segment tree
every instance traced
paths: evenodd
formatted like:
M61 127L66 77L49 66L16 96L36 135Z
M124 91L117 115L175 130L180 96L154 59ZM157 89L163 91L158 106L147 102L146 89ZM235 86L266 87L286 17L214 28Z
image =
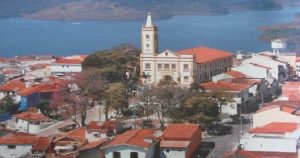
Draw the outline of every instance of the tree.
M50 109L58 109L63 111L63 118L69 118L74 116L73 121L79 126L85 126L85 122L87 115L87 111L88 107L93 105L95 98L98 99L101 97L100 91L101 92L103 84L103 79L100 72L96 69L88 69L77 75L71 80L66 84L60 88L60 90L53 95L50 104ZM80 117L81 122L80 124L77 117L78 113Z
M165 116L169 118L170 121L174 121L177 118L175 114L176 114L177 110L179 107L183 99L185 98L186 92L185 90L180 88L173 84L165 84L167 85L163 85L157 88L156 98L158 102L160 105L160 109L156 110L158 115L159 121L160 119L161 128L164 128L165 120L164 121Z
M182 105L180 111L184 113L185 119L193 123L206 123L204 124L211 123L217 120L219 115L218 103L212 98L207 97L202 95L203 94L198 94L185 99L185 100Z
M140 100L140 101L144 103L144 113L146 117L146 121L148 122L150 121L149 117L153 112L156 107L155 102L156 102L155 98L156 88L152 86L147 85L143 85L145 86L140 87L139 92L139 96L138 96Z
M109 85L108 90L107 88L104 92L104 98L106 106L105 112L106 120L108 120L108 112L111 107L117 111L117 114L121 114L121 111L128 107L128 96L126 87L123 83L119 82L117 83L113 83Z

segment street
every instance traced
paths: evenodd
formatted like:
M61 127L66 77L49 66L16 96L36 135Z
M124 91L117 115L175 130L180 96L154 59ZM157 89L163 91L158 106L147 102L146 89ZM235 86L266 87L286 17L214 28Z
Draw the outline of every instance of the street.
M237 147L238 141L238 135L240 132L240 126L239 124L235 124L231 126L233 127L231 135L229 134L221 136L213 136L206 138L203 139L203 141L208 142L215 142L215 148L212 152L212 154L211 154L213 158L218 158L222 157L225 152L230 151L236 147ZM251 124L243 124L243 131L247 131L250 128Z

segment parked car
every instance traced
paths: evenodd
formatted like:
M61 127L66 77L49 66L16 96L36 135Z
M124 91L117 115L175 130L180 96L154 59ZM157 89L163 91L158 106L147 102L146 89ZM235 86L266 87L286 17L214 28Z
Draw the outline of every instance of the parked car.
M216 135L222 135L231 134L232 127L228 125L220 124L211 124L213 125L209 125L206 131L209 133L207 134Z

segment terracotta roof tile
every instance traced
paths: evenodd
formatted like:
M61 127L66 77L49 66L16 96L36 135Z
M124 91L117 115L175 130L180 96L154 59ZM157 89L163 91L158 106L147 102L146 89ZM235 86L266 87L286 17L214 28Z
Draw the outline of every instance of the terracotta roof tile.
M57 64L81 64L83 60L84 59L69 59L61 58L63 59L59 59L53 63Z
M192 137L194 133L198 131L200 132L200 128L199 125L195 124L170 124L164 129L162 138L165 140L184 140L189 141Z
M28 87L23 89L19 92L21 96L28 96L32 94L37 93L40 91L40 87L39 86L35 86L33 87Z
M89 143L83 146L78 150L82 151L92 149L98 147L108 141L105 139L101 139L101 140Z
M38 139L33 146L32 150L35 151L44 151L48 149L52 142L52 138L48 137L39 137Z
M284 134L289 132L293 132L298 129L300 124L291 122L274 122L269 124L268 124L264 126L260 127L253 128L249 130L249 133L254 133L271 134Z
M232 70L225 73L225 74L229 75L235 78L247 78L248 76L242 73L237 71Z
M229 52L224 51L211 48L203 47L195 47L197 48L193 48L182 50L180 50L175 53L178 55L194 55L196 58L196 62L199 63L203 63L210 62L224 58L233 56L233 54Z
M0 91L20 91L24 89L25 87L26 89L25 83L19 80L20 79L14 79L16 80L12 80L5 84L1 86L0 87Z
M160 147L167 148L187 148L189 146L190 142L191 141L173 141L161 140L160 143Z
M44 120L48 120L49 118L41 113L27 112L22 112L22 113L14 115L16 118L24 120L30 120L35 121Z
M110 147L122 145L130 145L147 148L151 146L152 144L145 141L145 138L152 137L154 134L156 130L152 129L134 129L136 130L131 130L124 133L116 136L110 143L106 145L106 147Z
M68 136L72 138L79 139L81 141L85 140L86 138L86 129L83 127L79 127L81 128L78 128L67 133L67 137Z
M18 134L12 133L10 133L5 135L1 137L0 138L0 144L16 145L21 144L30 144L32 145L35 144L38 140L40 138L34 135Z

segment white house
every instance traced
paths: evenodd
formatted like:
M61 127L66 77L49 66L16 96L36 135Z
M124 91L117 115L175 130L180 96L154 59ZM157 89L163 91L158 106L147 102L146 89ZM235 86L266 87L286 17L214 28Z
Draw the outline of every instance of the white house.
M263 126L270 123L275 122L291 122L300 123L300 113L299 108L300 102L298 101L277 101L267 104L253 114L253 127L256 127Z
M154 158L158 157L155 152L159 144L158 135L156 134L156 130L152 129L137 129L135 130L131 130L124 133L116 136L112 141L105 146L104 145L105 154L105 158Z
M262 65L262 66L270 68L269 70L270 76L268 77L272 77L279 81L283 81L289 78L289 65L287 61L284 61L280 59L279 58L277 55L271 52L260 52L262 53L252 54L252 57L244 60L242 64L251 64Z
M48 149L51 143L51 139L50 139L46 137L38 137L34 135L23 133L10 133L0 137L0 157L3 158L18 158L31 153L35 151L41 153L45 153Z
M249 151L272 152L296 153L298 152L298 146L300 142L299 140L300 136L300 128L299 123L289 122L273 122L262 126L250 129L248 133L247 133L240 139L241 147L244 150Z
M27 112L22 112L24 113L16 114L15 117L15 123L16 121L15 129L22 132L28 132L32 134L36 134L40 132L43 129L52 124L53 124L53 121L49 118L41 113Z
M176 82L180 86L185 87L189 87L191 83L196 82L201 82L210 81L212 76L220 73L225 72L232 66L233 58L233 54L228 52L204 47L198 47L181 50L175 52L168 50L159 53L158 44L158 30L156 26L152 23L151 15L149 12L146 23L142 28L141 35L141 47L142 51L140 55L140 71L142 76L146 77L141 79L144 84L151 84L155 85L160 83L162 81L167 81Z
M51 64L50 68L51 70L51 74L54 75L61 75L68 74L77 73L82 71L82 63L85 58L85 56L73 56L71 57L67 57L61 58Z

